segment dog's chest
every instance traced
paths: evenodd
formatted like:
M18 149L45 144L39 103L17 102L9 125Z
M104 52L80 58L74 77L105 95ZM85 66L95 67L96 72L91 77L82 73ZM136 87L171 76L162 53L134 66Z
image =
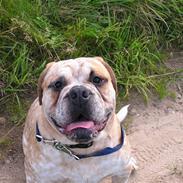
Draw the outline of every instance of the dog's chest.
M115 174L117 172L122 171L122 166L123 168L125 163L122 158L117 158L117 156L109 155L101 157L97 157L84 159L80 160L76 160L63 152L58 151L56 150L52 147L44 144L44 146L41 151L42 151L40 157L39 161L34 163L31 165L33 169L37 172L37 176L35 177L39 177L39 183L56 183L60 181L61 182L78 182L82 183L89 182L97 182L104 178L105 177Z

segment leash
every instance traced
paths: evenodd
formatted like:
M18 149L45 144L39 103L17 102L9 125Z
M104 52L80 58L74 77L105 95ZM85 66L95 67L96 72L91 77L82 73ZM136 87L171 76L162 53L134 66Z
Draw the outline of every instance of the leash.
M101 150L88 154L76 154L70 149L73 148L87 148L93 145L93 142L91 142L87 144L75 144L71 145L67 144L64 144L59 141L58 141L55 139L47 139L42 136L39 129L38 124L36 121L36 138L37 142L42 142L46 144L52 145L53 147L59 151L61 151L69 155L77 160L91 157L95 157L102 156L106 155L111 154L117 151L122 147L124 143L125 131L121 126L121 143L117 145L114 147L107 147Z

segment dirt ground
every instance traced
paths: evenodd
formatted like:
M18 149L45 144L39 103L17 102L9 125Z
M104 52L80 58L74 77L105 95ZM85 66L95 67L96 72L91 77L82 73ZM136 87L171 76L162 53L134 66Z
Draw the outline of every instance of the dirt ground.
M125 121L128 127L127 133L132 147L132 153L136 159L139 167L130 178L129 183L182 183L183 181L183 81L180 80L170 88L176 94L176 98L167 98L161 101L156 98L151 99L148 105L144 104L143 100L135 92L130 98L130 111L128 117ZM13 128L9 125L4 117L0 117L0 138L9 131L8 139L9 138L13 139L13 144L7 141L9 149L6 149L6 145L0 145L0 183L25 183L22 148L21 146L22 126ZM183 59L177 61L178 67L183 69ZM170 62L169 66L173 67ZM175 61L173 65L175 67Z
M147 106L136 103L131 111L131 115L133 115L133 121L129 128L129 137L132 148L133 153L138 163L139 168L134 174L131 178L129 182L132 183L183 183L183 97L178 93L176 100L166 99L161 102L157 100L153 100L150 105Z

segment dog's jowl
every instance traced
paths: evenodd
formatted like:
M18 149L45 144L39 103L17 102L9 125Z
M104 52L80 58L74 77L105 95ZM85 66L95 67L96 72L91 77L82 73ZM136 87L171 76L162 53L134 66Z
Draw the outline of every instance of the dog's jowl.
M38 97L32 104L27 116L23 136L23 147L25 158L24 162L25 166L26 183L63 183L67 182L80 183L97 183L110 176L114 176L122 183L127 182L131 172L135 167L135 163L130 154L130 147L125 134L124 130L121 126L119 116L115 114L116 96L117 89L115 76L110 66L99 57L85 57L81 58L49 63L40 76L38 83Z

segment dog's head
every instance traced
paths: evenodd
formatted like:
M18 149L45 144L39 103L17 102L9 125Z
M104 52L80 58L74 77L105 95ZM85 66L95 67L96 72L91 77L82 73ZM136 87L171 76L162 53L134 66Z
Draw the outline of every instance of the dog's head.
M91 141L103 130L110 119L114 114L115 110L116 92L117 88L115 76L110 66L99 57L87 58L89 57L84 58L80 58L63 61L49 63L46 68L42 73L39 79L38 88L39 102L42 107L46 117L50 123L55 126L60 133L65 135L71 140L78 142L87 142Z

